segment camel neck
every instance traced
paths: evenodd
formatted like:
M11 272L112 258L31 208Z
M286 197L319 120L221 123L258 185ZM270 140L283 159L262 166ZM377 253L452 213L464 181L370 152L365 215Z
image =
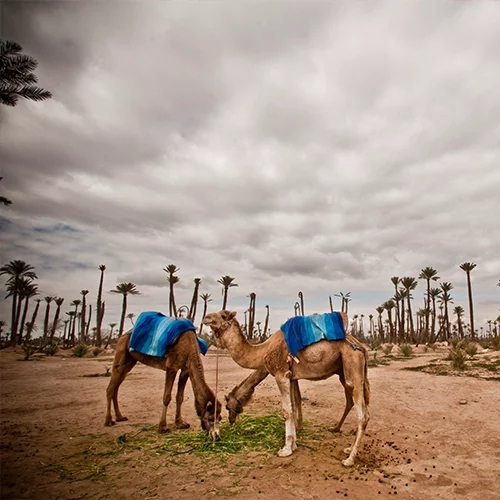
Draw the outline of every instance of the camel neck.
M190 378L195 400L195 405L198 416L201 416L206 407L207 403L211 400L215 405L215 396L213 392L207 384L204 375L204 371L201 356L198 351L198 347L196 345L196 351L194 351L189 355L188 364L189 378Z
M233 321L227 330L223 334L223 340L225 347L229 350L232 357L237 364L244 368L255 369L262 367L265 354L267 352L269 340L259 344L250 344L244 336L240 326L236 321Z

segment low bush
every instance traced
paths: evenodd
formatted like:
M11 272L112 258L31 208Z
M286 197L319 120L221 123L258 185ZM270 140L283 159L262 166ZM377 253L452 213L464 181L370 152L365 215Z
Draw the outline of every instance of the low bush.
M393 344L387 344L383 347L383 351L385 355L389 355L393 349Z
M412 346L410 344L404 343L399 346L399 349L401 353L404 357L411 357L413 350Z
M84 344L77 344L73 349L73 356L77 357L81 357L85 356L88 352L88 346L87 346Z
M58 349L57 345L53 344L45 347L44 352L46 356L53 356L58 350Z
M464 349L460 348L461 347L458 347L450 349L449 358L451 362L452 369L461 371L466 368L466 358L467 354Z

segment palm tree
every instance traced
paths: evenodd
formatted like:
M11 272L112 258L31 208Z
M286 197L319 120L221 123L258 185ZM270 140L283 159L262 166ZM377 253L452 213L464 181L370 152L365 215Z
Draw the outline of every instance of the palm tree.
M395 341L395 334L394 327L392 319L392 311L395 307L395 301L391 299L382 304L382 306L387 312L389 324L390 334L390 341L393 342Z
M110 290L111 293L123 294L122 311L119 330L119 336L123 335L124 324L126 315L127 305L127 299L128 295L137 295L141 293L136 289L136 285L132 283L119 283L114 290Z
M256 304L255 306L256 299L256 295L253 291L249 295L250 301L248 311L248 321L247 338L252 340L253 336L255 319L255 312Z
M472 262L466 262L459 266L466 273L467 277L468 296L469 302L469 313L472 336L473 340L475 336L474 321L473 305L472 292L470 274L472 270L476 267L476 264Z
M348 312L348 303L351 299L350 298L351 291L344 294L343 292L339 292L338 294L333 294L336 296L341 298L341 312Z
M28 308L30 298L38 295L38 285L34 283L30 280L26 278L21 278L19 284L19 299L18 310L20 310L21 303L24 299L24 304L23 313L20 321L19 322L19 333L17 339L18 346L22 343L22 337L24 329Z
M55 302L57 306L52 326L49 343L52 344L55 333L58 325L61 307L64 301L64 298L60 297L54 299L54 303Z
M431 315L432 313L431 334L429 338L434 338L435 331L436 315L436 299L439 298L439 297L441 293L441 289L437 288L432 288L428 291L431 299L432 307Z
M200 325L199 330L199 334L201 335L202 334L203 324L203 320L206 315L208 306L208 302L212 301L211 296L211 294L205 293L200 295L200 297L203 301L204 302L204 306Z
M101 332L104 313L104 305L102 301L103 282L104 278L104 272L106 269L106 265L100 265L99 270L101 271L98 292L97 298L96 327L95 342L97 347L101 347L102 339Z
M169 313L170 317L177 317L177 310L175 302L174 291L174 285L179 282L179 278L174 274L180 270L174 264L170 264L163 269L168 275L167 280L169 284Z
M222 310L226 309L227 305L228 288L232 287L236 287L239 285L233 282L235 278L225 275L220 278L217 282L222 285L223 289L222 291L223 295L223 299Z
M426 280L426 287L427 291L426 296L426 308L430 311L430 300L431 302L430 293L430 282L439 280L441 278L437 275L437 271L431 267L426 267L420 271L419 279L423 279ZM426 335L429 336L429 317L430 316L426 315L425 320L425 327Z
M15 106L20 97L30 100L37 101L42 101L51 98L52 94L48 91L34 85L38 80L34 73L33 73L38 64L37 60L31 56L25 54L21 54L22 47L19 43L7 40L0 40L0 103L9 106Z
M48 335L49 323L50 305L52 301L53 301L55 297L51 296L46 296L44 299L46 303L46 307L45 314L44 323L43 336L42 345L46 344L47 337Z
M31 334L35 327L36 318L38 314L41 299L35 299L36 303L35 309L32 315L32 319L31 320L27 325L27 331L25 339L27 343L30 339Z
M199 289L201 282L201 278L194 278L194 282L195 286L194 287L193 294L189 310L188 318L192 321L194 322L195 320L197 309L198 297Z
M111 341L113 334L115 326L116 328L117 323L109 323L110 328L110 332L105 345L104 349L107 349L108 346L110 341Z
M86 297L89 292L89 290L81 290L82 300L81 318L80 333L80 342L84 342L85 340L86 334L85 336L86 330L86 317L85 319L86 311Z
M135 316L135 314L133 313L129 313L128 312L127 317L130 321L132 324L132 326L134 326L134 322L133 319Z
M34 271L34 267L21 260L13 260L0 268L0 275L8 275L7 285L12 285L12 302L11 325L11 344L14 346L16 342L16 335L18 322L17 311L17 306L18 292L16 288L20 279L20 278L37 279L37 276Z
M384 340L384 332L382 318L382 314L384 311L385 310L383 306L380 306L376 308L376 310L378 313L378 324L379 336L382 341Z
M397 331L401 334L402 329L401 325L400 316L400 303L401 297L398 291L398 286L400 282L400 278L397 276L393 276L395 277L391 277L391 281L393 284L395 289L395 293L393 299L395 301L396 311L396 319Z
M266 314L264 326L264 335L267 336L267 332L269 325L269 320L270 312L269 305L265 305L266 310Z
M70 310L72 311L66 312L66 316L67 314L69 318L69 326L68 326L66 346L68 347L71 346L69 345L74 346L74 336L73 325L76 318L76 315L74 310Z
M449 292L453 289L453 285L448 282L442 282L440 286L442 291L439 301L443 305L444 313L443 317L444 321L445 330L446 336L446 340L449 340L450 336L450 326L448 310L448 303L452 302L452 298Z
M74 346L75 344L76 320L77 322L78 316L78 308L81 303L80 299L76 299L72 301L70 305L75 307L74 314L72 318L71 337L71 345Z
M370 336L373 336L374 330L373 318L373 314L369 314L370 333Z
M301 315L303 316L305 315L304 308L304 300L302 291L299 291L298 294L300 305Z
M415 289L418 283L416 278L412 277L402 277L401 282L405 290L406 294L408 309L408 313L410 328L410 332L413 338L415 333L414 328L412 312L411 305L411 291Z

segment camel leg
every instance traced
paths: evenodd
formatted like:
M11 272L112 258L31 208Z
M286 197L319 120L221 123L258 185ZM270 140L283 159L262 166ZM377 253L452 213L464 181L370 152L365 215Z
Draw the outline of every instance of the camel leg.
M173 386L177 372L175 369L167 367L166 370L164 391L163 402L163 406L162 415L159 423L158 430L159 433L163 433L168 431L166 422L167 410L169 404L171 400L171 395Z
M291 388L292 404L295 422L296 426L296 430L302 430L303 426L302 421L302 403L301 394L298 382L298 380L291 380Z
M115 424L112 418L111 411L111 402L112 400L116 417L116 421L124 421L128 420L127 417L123 416L120 411L118 401L118 391L121 384L124 380L126 376L136 364L136 360L130 356L128 350L123 352L116 352L112 367L111 378L106 392L107 398L107 407L105 421L105 426L110 426Z
M339 377L340 381L344 388L346 401L345 406L344 412L340 420L335 427L330 431L335 432L340 432L342 426L347 416L354 405L353 397L352 393L353 393L352 389L346 385L344 374L340 372Z
M184 393L186 384L189 377L189 372L186 366L181 371L178 382L178 385L176 397L176 406L175 427L178 429L186 429L190 427L190 424L186 422L182 419L181 412L181 408L184 398Z
M291 455L296 449L296 434L295 421L293 411L290 380L284 375L276 376L276 381L282 397L282 402L283 414L285 418L285 444L278 454L281 457L285 457Z
M347 362L344 366L344 370L346 387L352 390L353 403L357 413L358 424L357 428L357 432L354 444L350 448L346 448L344 452L349 454L348 458L342 461L343 465L348 467L354 465L354 460L358 452L358 448L369 420L369 414L367 405L365 401L364 390L364 364L357 364L349 368Z

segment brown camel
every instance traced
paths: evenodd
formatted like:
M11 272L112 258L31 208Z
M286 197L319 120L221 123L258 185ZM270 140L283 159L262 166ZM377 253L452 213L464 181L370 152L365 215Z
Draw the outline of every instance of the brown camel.
M269 371L264 367L254 371L239 384L233 388L231 392L225 396L226 406L229 416L229 421L231 425L235 422L238 416L243 412L244 408L251 400L256 386L260 384L269 374ZM302 430L302 421L301 398L300 389L297 380L291 380L291 390L292 404L294 412L294 417L297 430Z
M226 406L229 416L230 425L234 423L239 415L244 411L244 407L251 401L255 388L258 385L266 378L269 373L266 368L256 370L234 388L229 394L225 396ZM292 380L292 404L297 430L302 430L302 413L301 409L302 401L297 380ZM346 402L344 412L341 418L335 427L330 430L333 432L340 432L342 426L346 418L353 406L353 401L351 395L351 391L346 385L342 368L335 373L339 375L340 381L344 387ZM350 334L346 334L346 339L355 344L363 350L363 344L357 339Z
M217 313L208 314L202 321L213 330L217 342L220 347L228 349L235 362L243 367L258 370L265 369L274 376L281 394L286 433L285 444L278 454L283 457L291 455L296 448L296 428L293 410L290 380L308 379L313 380L323 380L336 373L343 376L343 383L346 390L347 403L342 422L352 406L356 407L358 419L358 428L353 446L344 450L350 456L341 462L346 466L352 466L369 419L368 409L370 394L369 382L367 375L367 351L356 343L353 345L348 339L334 341L322 340L298 351L295 360L291 357L282 331L278 330L264 343L251 345L245 338L235 312L223 310ZM343 313L344 325L347 321L347 316Z
M176 400L176 406L175 427L181 429L189 428L189 424L184 421L181 416L181 408L184 397L184 390L188 379L190 378L194 394L196 412L201 421L202 428L214 439L219 439L220 435L219 424L221 417L221 404L217 400L216 407L216 419L214 413L215 395L206 383L201 356L196 338L196 334L192 331L187 331L182 334L173 346L169 348L166 358L145 355L135 351L130 351L129 346L131 330L118 339L112 368L111 379L106 392L107 396L107 408L105 422L105 426L114 425L111 413L111 402L112 400L117 421L124 421L129 420L121 414L118 403L118 389L128 373L139 362L151 367L166 371L163 401L163 409L158 428L159 432L167 432L166 415L168 406L170 402L174 382L178 371L180 370Z

